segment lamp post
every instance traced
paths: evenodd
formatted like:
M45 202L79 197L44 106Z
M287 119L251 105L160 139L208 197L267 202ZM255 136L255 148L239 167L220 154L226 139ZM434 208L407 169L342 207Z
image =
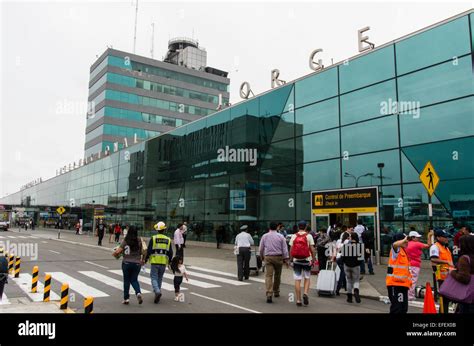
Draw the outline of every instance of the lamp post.
M355 186L357 189L358 185L358 182L361 177L373 176L375 174L371 173L367 173L362 175L358 177L355 176L347 172L345 172L344 177L350 177L354 178L355 182Z
M380 174L380 207L382 210L383 206L383 178L382 171L384 167L384 163L378 163L377 166L379 168Z

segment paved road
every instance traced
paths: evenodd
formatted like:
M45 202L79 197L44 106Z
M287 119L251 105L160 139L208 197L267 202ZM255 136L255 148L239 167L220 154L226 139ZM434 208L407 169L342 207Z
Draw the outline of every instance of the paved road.
M183 282L184 302L175 302L172 281L172 274L168 272L164 282L164 290L161 302L157 305L153 303L153 297L149 274L143 271L140 276L141 286L145 291L143 305L138 305L132 294L130 306L120 304L123 298L122 287L121 261L114 259L111 255L111 249L107 247L99 247L86 240L86 236L77 236L75 241L84 243L82 245L66 239L53 239L57 233L45 231L24 231L20 233L16 231L0 232L0 242L10 242L9 246L38 246L38 259L26 258L22 259L20 279L10 279L10 283L6 286L5 293L8 298L3 304L14 304L15 298L26 297L32 301L41 300L43 294L28 294L31 272L34 265L40 266L40 293L45 271L52 274L52 299L59 299L61 283L65 282L69 283L71 301L68 307L77 312L83 312L83 296L94 296L94 312L132 313L136 312L145 313L155 312L176 313L338 313L387 313L389 306L381 302L368 299L363 300L362 304L346 304L344 295L335 298L317 297L315 290L311 290L309 307L297 307L291 299L293 291L292 285L283 284L281 288L281 298L274 298L274 304L267 304L265 300L265 290L262 275L243 282L237 281L234 272L218 270L210 265L211 259L205 257L206 248L187 249L187 258L202 258L204 265L195 262L187 263L190 279L189 283Z

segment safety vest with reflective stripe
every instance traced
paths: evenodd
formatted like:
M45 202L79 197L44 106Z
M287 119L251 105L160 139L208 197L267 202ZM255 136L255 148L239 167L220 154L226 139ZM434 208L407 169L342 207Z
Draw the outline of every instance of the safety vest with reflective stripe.
M449 261L453 264L452 256L450 251L447 247L443 245L438 242L435 243L439 250L439 259L442 260ZM439 280L443 280L444 281L447 277L449 273L449 265L447 264L441 264L439 265L440 267L439 276L437 276L438 281Z
M171 240L170 238L162 234L152 236L152 253L150 256L150 264L156 264L167 265L169 261L168 255L170 250Z
M390 252L386 280L386 286L394 286L411 287L411 275L409 269L409 259L407 254L404 248L400 248L400 250L395 260L392 257L393 247Z

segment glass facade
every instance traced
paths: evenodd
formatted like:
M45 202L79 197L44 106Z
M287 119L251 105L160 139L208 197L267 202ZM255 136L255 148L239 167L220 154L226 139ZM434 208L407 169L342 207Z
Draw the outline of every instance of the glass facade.
M229 100L228 93L228 84L215 81L210 78L219 78L224 79L202 71L195 71L180 67L185 72L178 72L163 68L140 63L128 56L118 57L125 52L115 53L112 51L91 71L90 78L95 81L89 87L89 99L94 113L88 115L85 143L85 156L97 155L106 149L107 144L98 145L97 141L104 140L99 136L106 135L114 137L112 142L123 142L125 137L132 137L136 134L139 140L146 140L160 133L168 131L170 127L178 127L190 122L188 114L193 118L206 116L215 112L221 94L223 104L227 104ZM172 83L151 81L158 76L164 78ZM97 120L105 115L104 124L98 125ZM113 121L108 118L119 118L129 123ZM209 78L204 78L193 76L196 72ZM108 66L113 68L113 72L108 70ZM172 64L165 64L172 68ZM181 87L174 86L178 83ZM143 95L146 90L147 96Z
M358 186L379 186L381 193L380 212L383 252L387 249L385 241L392 232L414 227L419 231L425 232L429 224L427 194L418 177L427 161L431 161L441 179L432 200L435 226L449 226L457 217L474 222L474 135L473 42L469 14L356 57L344 64L333 66L211 115L185 125L147 141L127 148L33 187L1 199L4 204L19 204L29 196L39 206L70 205L71 200L80 208L84 218L90 218L92 208L103 205L108 219L136 224L142 231L149 231L158 220L164 220L171 228L185 219L190 225L190 239L214 242L216 229L224 226L226 233L225 242L231 242L241 222L249 222L253 230L262 233L270 220L278 220L292 227L301 219L311 218L310 191L354 187L356 182L344 173L358 176L373 173L358 180ZM378 163L384 163L383 170L379 170Z

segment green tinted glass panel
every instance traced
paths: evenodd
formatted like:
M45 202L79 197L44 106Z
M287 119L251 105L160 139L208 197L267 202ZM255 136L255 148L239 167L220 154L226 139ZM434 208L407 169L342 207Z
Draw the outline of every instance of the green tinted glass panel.
M301 150L302 154L303 162L322 160L339 157L339 128L334 130L331 130L303 136L296 139L296 151ZM297 155L297 159L301 156Z
M329 100L313 104L296 110L295 113L296 121L296 135L301 135L336 127L339 125L338 106L338 98L334 98Z
M341 93L344 93L354 89L359 88L394 77L395 73L393 46L392 45L366 54L353 60L349 60L347 64L339 65L340 77L340 87Z
M468 16L463 17L408 38L396 43L397 71L399 75L434 64L448 60L454 57L463 55L470 52L470 43L468 21Z
M339 174L340 170L340 159L335 160L323 161L313 163L309 163L302 165L298 165L296 173L297 189L298 192L304 191L321 190L327 189L340 188L340 178Z
M415 114L400 114L400 127L401 145L406 146L423 143L431 142L435 140L440 140L463 137L467 136L474 135L474 119L472 115L474 107L474 97L470 97L420 109L419 115Z
M407 106L409 107L418 106L423 106L467 95L474 93L471 57L469 56L459 59L455 63L452 61L413 73L404 76L399 78L398 83L399 99L401 102L408 101ZM403 110L402 104L399 104Z
M395 80L391 80L386 82L362 89L346 94L342 95L340 100L341 104L341 122L343 125L384 115L391 114L390 107L383 108L384 105L396 100Z
M384 164L382 171L382 183L386 185L391 184L396 184L400 183L400 175L399 150L392 150L388 151L362 155L352 156L347 160L342 159L343 187L354 187L356 182L355 180L359 177L358 186L363 186L380 185L380 170L378 167L379 162ZM345 178L346 173L356 177L346 176ZM367 174L369 174L364 177L360 177Z
M312 103L335 96L338 92L337 77L337 68L331 68L321 72L316 73L296 82L295 84L295 88L296 108L301 107L306 105Z
M360 153L393 148L398 146L398 138L397 117L392 115L378 119L342 127L341 131L342 147L343 157L345 152L347 152L349 156Z

